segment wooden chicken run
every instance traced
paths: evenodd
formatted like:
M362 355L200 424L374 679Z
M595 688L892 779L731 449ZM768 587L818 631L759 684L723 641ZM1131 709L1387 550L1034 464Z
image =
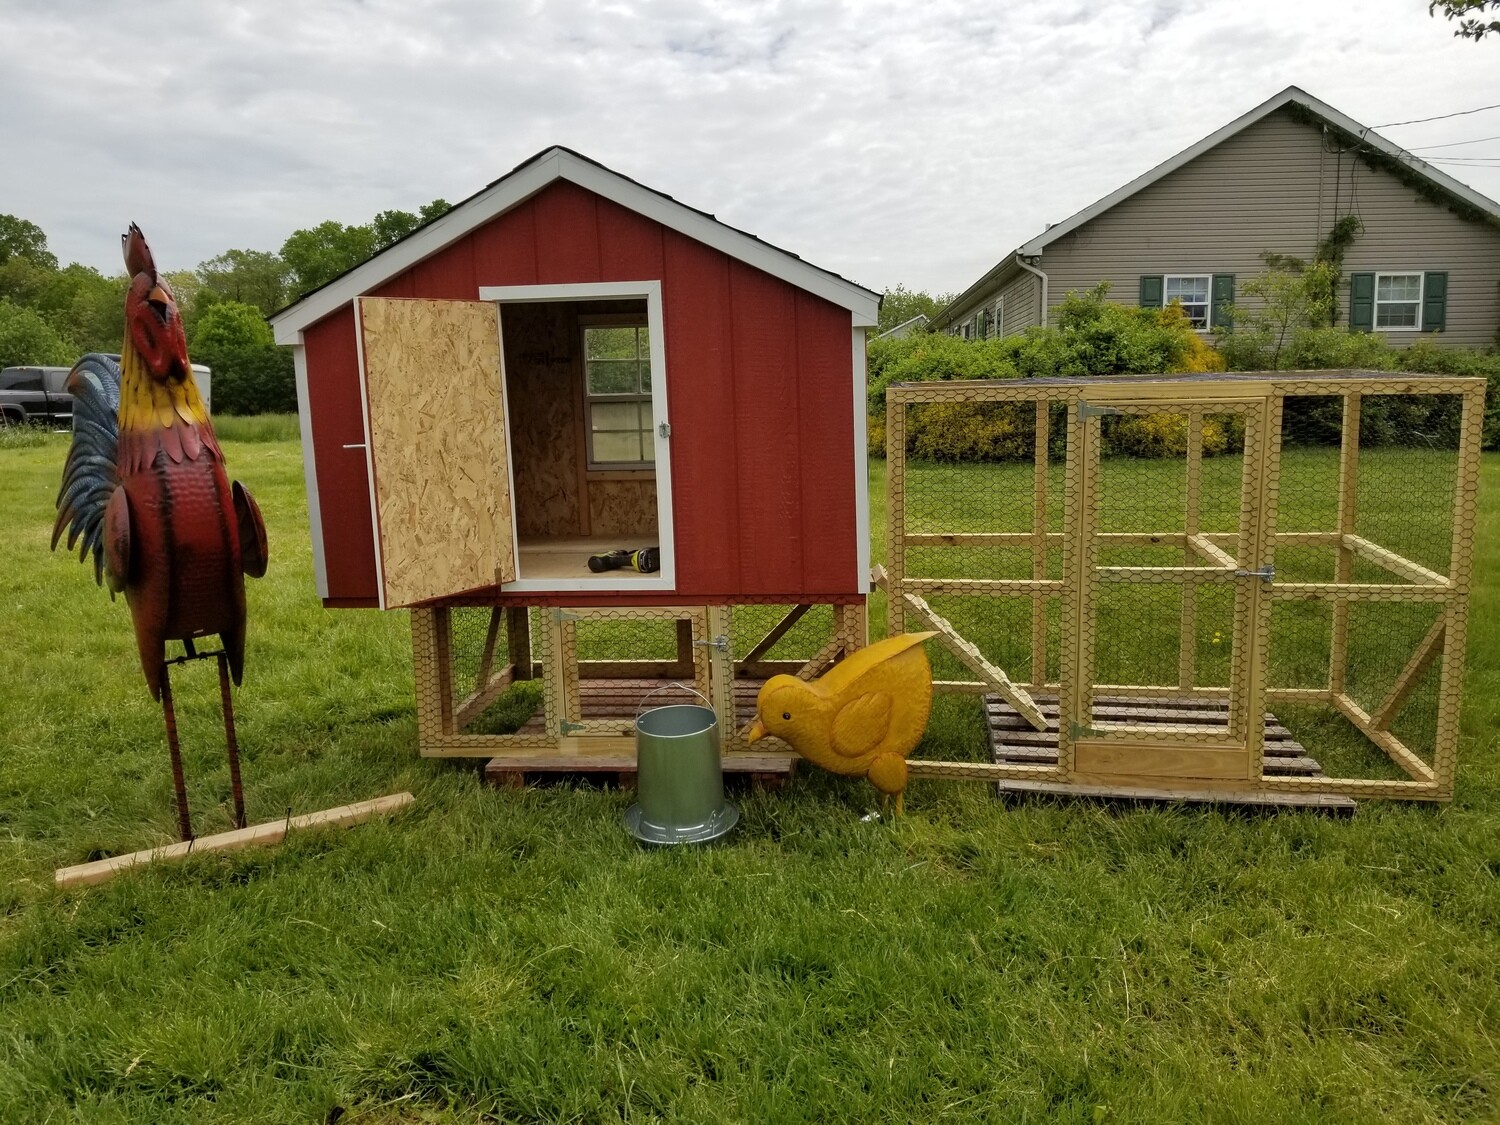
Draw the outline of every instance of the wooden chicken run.
M1333 372L903 384L887 390L888 547L878 581L888 594L888 630L940 629L952 652L937 688L981 697L990 751L986 762L911 762L911 776L982 778L1010 791L1346 806L1358 796L1446 800L1453 792L1485 383L1482 379ZM992 435L984 461L954 460L937 437L959 425ZM1020 669L1024 682L1012 683L1003 669Z
M728 769L784 776L791 755L747 752L741 735L760 682L779 671L812 675L866 641L869 541L864 383L864 330L875 323L880 296L561 148L534 157L469 200L273 318L278 341L294 346L316 575L325 606L410 608L422 754L487 757L500 778L547 770L634 770L633 718L642 704L687 701L695 689L719 712Z

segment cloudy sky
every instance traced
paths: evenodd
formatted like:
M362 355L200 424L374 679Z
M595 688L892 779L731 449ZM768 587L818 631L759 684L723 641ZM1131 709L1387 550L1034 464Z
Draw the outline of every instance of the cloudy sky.
M463 0L315 0L234 4L210 0L0 0L0 210L37 222L60 258L119 272L118 233L129 220L141 222L164 266L186 268L229 248L278 249L290 231L322 221L367 222L376 211L464 198L542 148L559 143L877 290L899 283L936 292L962 289L1012 248L1293 83L1370 126L1500 103L1500 41L1458 41L1422 0L1018 0L914 3L740 1L732 3ZM1500 198L1500 109L1382 131L1423 155L1459 161L1441 167L1488 195Z

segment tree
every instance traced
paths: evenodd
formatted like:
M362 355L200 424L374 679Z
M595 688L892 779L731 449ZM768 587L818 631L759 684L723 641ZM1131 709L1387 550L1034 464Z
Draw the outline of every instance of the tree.
M279 310L286 302L289 266L274 252L247 250L229 250L200 264L197 269L198 295L203 298L204 306L221 301L227 301L253 305L265 316Z
M294 300L360 264L373 255L377 249L375 232L371 226L347 226L330 219L313 228L295 231L285 242L281 251L281 257L288 271L288 299Z
M1433 0L1429 4L1429 15L1436 15L1440 10L1444 18L1450 21L1459 20L1459 25L1454 32L1455 36L1478 40L1491 33L1500 36L1500 18L1487 20L1481 17L1488 12L1500 17L1500 0Z
M62 366L72 364L77 357L71 347L35 312L0 298L0 367L18 365Z
M65 268L50 272L31 298L30 306L46 319L55 332L81 354L93 351L114 352L119 350L124 331L124 298L128 283L123 274L107 279L95 269L73 262Z
M878 332L886 332L921 314L931 319L954 298L954 294L942 294L935 297L923 291L913 291L898 283L895 287L885 291L879 315Z
M25 258L41 267L55 269L58 264L56 257L48 250L45 233L34 223L9 214L0 214L0 265L15 257Z
M242 302L220 301L204 309L197 319L191 339L190 358L213 369L213 399L216 413L249 414L268 412L292 412L296 411L295 384L290 350L276 346L271 330L258 308Z

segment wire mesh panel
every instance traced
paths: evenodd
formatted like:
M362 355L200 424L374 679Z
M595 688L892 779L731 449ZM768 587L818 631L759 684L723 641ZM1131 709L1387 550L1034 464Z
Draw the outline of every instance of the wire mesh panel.
M1044 778L1109 780L1113 792L1130 781L1152 781L1151 793L1256 788L1310 802L1331 794L1443 798L1451 796L1472 552L1484 385L1481 380L1355 372L895 385L887 390L889 628L942 630L933 662L942 688L988 692L1012 668L1036 687L1057 747L1056 767L1022 765L1036 739L1016 735L1013 761L997 756L988 770L963 762L924 762L914 776ZM1019 694L1001 716L1013 731L1021 726L1026 684L1012 685ZM1297 739L1300 731L1326 755L1328 770Z

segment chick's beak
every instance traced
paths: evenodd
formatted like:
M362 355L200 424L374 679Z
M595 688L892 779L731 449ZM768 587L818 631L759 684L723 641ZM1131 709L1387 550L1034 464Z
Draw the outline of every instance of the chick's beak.
M758 714L747 729L745 737L748 743L753 743L766 736L766 729Z

